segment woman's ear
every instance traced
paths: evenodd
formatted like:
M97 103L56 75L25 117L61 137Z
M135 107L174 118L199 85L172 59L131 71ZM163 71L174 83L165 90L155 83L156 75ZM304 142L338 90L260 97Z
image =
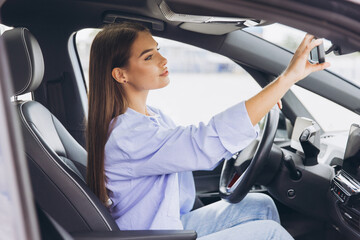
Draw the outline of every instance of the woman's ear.
M125 70L121 68L114 68L112 71L112 76L117 82L121 83L125 83L127 82L127 78Z

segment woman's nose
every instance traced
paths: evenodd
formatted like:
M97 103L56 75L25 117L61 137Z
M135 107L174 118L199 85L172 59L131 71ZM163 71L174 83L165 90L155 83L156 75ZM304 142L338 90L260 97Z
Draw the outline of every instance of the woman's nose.
M167 59L160 54L161 58L160 65L162 67L166 65L167 63Z

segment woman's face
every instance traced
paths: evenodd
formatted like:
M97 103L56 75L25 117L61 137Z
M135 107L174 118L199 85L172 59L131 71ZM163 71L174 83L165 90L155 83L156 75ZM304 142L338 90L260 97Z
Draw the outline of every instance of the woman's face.
M128 88L132 88L132 90L141 91L161 88L167 86L169 82L169 73L166 66L168 60L160 54L158 50L158 44L153 38L151 34L147 32L139 32L137 37L132 46L128 65L126 71L127 82L126 84Z

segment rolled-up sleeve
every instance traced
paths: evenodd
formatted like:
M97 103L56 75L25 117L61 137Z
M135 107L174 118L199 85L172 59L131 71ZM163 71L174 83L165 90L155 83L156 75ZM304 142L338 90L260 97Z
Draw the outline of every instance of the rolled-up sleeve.
M231 153L235 153L243 149L247 146L257 137L259 130L258 124L254 127L252 124L246 109L245 102L242 102L238 104L217 115L214 116L214 120L215 128L218 132L219 138L225 148Z
M258 132L257 127L253 127L246 110L244 102L242 102L214 116L207 125L201 122L198 126L176 127L169 128L161 115L159 121L154 121L144 116L140 122L133 120L128 124L119 124L119 128L113 130L105 147L106 167L107 175L114 179L122 180L132 178L165 174L185 171L204 170L212 169L221 159L229 157L246 147L250 142L256 138ZM120 125L129 127L122 129Z

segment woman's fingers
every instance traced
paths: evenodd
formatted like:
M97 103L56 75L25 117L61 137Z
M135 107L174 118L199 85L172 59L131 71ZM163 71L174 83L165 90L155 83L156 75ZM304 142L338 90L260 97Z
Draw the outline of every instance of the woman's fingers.
M288 77L290 81L296 82L304 78L311 73L317 71L322 70L330 66L330 63L313 64L309 62L309 55L311 50L322 43L322 39L315 39L314 35L307 34L306 35L299 46L289 64L287 68L284 72L284 76Z
M323 40L321 39L317 39L313 41L308 44L306 53L309 54L310 54L310 51L314 48L322 44L323 42Z
M304 55L307 59L312 49L322 44L323 40L321 39L315 39L315 37L307 34L298 49L301 52L297 53L300 55Z
M311 69L311 72L319 71L324 69L330 66L330 63L328 62L313 64L309 62L308 63ZM305 53L307 57L309 55L311 50L316 47L322 44L323 42L323 40L321 39L317 39L308 44L307 51Z
M323 70L326 68L330 67L330 63L328 62L323 62L325 63L321 63L313 64L309 63L311 66L310 65L311 71L312 72Z
M301 52L303 52L312 41L315 37L314 36L310 34L306 34L299 46L297 50Z

